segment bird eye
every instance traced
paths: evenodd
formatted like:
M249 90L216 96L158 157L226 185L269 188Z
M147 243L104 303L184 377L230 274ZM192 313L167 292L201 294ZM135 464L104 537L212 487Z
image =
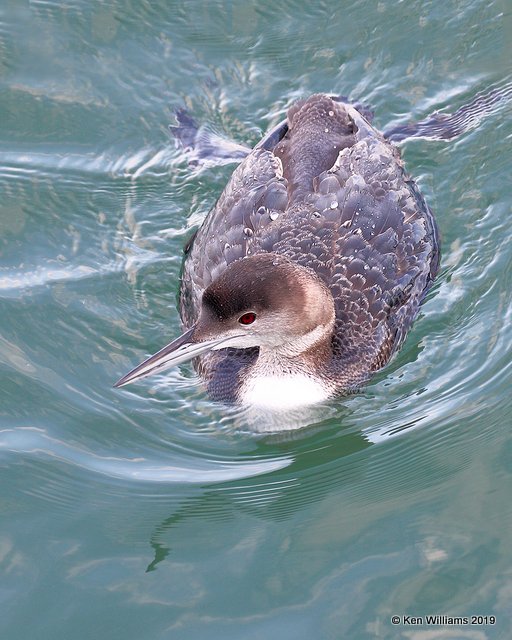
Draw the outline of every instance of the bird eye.
M256 314L253 312L248 312L244 314L238 319L239 323L243 325L248 325L253 323L256 319Z

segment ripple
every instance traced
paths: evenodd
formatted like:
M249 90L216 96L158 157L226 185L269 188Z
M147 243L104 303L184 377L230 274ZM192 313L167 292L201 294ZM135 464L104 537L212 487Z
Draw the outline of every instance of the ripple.
M136 255L128 257L124 264L118 261L108 263L100 266L78 265L47 267L41 267L34 270L18 271L10 270L6 276L0 270L0 297L17 297L20 291L42 287L57 283L63 283L70 284L89 279L98 279L110 275L126 272L137 271L146 266L167 261L164 257L153 251L138 250Z
M102 456L72 445L49 435L46 430L32 427L19 427L0 431L0 448L10 452L28 454L40 457L49 457L85 470L114 478L152 483L180 483L197 484L226 482L261 475L285 468L291 464L292 459L286 456L265 460L238 461L234 460L209 460L196 458L193 465L188 466L176 463L170 464L164 460L149 460L143 457L126 458L110 456Z
M73 282L97 276L101 274L112 273L120 270L119 265L111 264L106 266L100 270L84 265L80 265L57 268L40 268L34 271L19 272L11 273L8 275L0 275L0 295L6 296L10 294L15 295L20 290L33 288L47 285L56 282Z
M86 178L91 179L109 177L128 178L134 181L148 176L157 177L167 177L171 166L176 163L177 153L170 140L167 145L159 149L151 147L142 148L132 153L120 154L118 149L100 151L96 148L92 148L88 153L78 153L74 147L49 147L47 151L29 148L25 151L1 150L3 165L0 171L0 177L7 180L15 178L31 178L36 175L40 178L54 177L56 173L68 180L74 176L82 180Z

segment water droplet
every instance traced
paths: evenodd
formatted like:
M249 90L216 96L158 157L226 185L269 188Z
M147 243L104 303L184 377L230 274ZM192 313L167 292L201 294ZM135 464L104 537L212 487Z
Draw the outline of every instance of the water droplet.
M265 206L261 206L257 209L257 213L262 215L266 213L267 211L267 210Z
M324 129L325 133L329 133L329 129L327 128Z
M225 243L224 247L224 251L226 251L230 249L231 249L231 245L229 243Z
M245 227L243 233L248 237L252 237L253 235L253 230L247 227Z
M279 216L278 212L272 211L269 216L272 221L275 221Z
M338 203L336 200L331 202L330 207L332 209L336 209L338 207Z
M317 218L321 217L321 216L320 212L316 211L314 211L312 215Z
M333 115L334 117L334 111L330 110L328 113L328 115L332 117Z

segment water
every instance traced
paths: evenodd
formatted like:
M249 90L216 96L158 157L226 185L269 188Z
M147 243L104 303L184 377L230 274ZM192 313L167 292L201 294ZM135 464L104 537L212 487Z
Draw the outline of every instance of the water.
M179 332L176 297L183 243L219 195L233 168L190 169L166 132L176 107L183 106L218 133L250 145L279 120L292 100L317 90L341 93L370 105L381 128L424 118L437 109L453 112L480 91L508 83L512 36L511 10L501 2L390 3L208 2L72 2L5 2L0 10L0 398L1 426L0 637L7 640L311 638L502 639L512 635L512 528L511 351L510 167L512 163L510 104L488 115L475 129L452 142L408 141L401 146L405 162L437 214L444 248L440 275L401 353L360 395L330 403L301 418L302 430L270 434L276 422L210 403L188 366L121 391L110 388L116 379ZM497 616L494 625L391 625L391 615Z

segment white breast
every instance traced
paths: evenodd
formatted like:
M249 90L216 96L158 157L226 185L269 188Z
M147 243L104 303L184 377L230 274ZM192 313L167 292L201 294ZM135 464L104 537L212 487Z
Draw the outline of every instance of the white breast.
M312 405L327 400L330 395L325 387L319 382L303 374L295 374L286 376L268 375L249 377L241 390L240 397L242 404L278 410L289 409L302 406Z

